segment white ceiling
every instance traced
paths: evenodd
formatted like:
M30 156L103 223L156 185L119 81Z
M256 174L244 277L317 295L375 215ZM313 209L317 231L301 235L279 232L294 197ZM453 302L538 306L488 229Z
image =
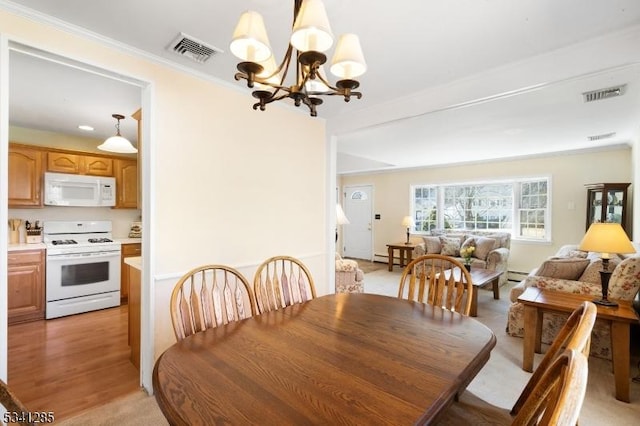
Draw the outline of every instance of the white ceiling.
M480 160L625 144L637 138L640 107L640 48L640 2L636 0L407 0L398 3L375 0L323 0L335 35L350 31L360 36L369 71L360 79L363 98L346 103L333 96L318 108L318 117L327 120L328 131L336 136L339 174ZM56 18L54 22L74 31L83 28L108 41L131 47L141 53L247 92L247 109L254 103L249 90L234 80L236 60L227 50L232 33L240 13L248 8L262 13L273 49L279 59L284 52L291 24L293 1L239 0L174 2L151 0L113 0L109 2L82 2L75 0L21 0L10 2L0 0L0 7L41 19ZM36 68L30 58L12 59L10 121L25 126L74 126L83 121L101 121L107 135L114 130L112 112L128 115L139 107L139 88L120 82L86 82L69 68L54 75L41 62ZM180 31L224 51L201 65L166 49ZM581 92L627 83L624 96L589 104L583 103ZM595 142L588 141L587 136L616 132L614 137ZM91 113L93 106L102 108Z

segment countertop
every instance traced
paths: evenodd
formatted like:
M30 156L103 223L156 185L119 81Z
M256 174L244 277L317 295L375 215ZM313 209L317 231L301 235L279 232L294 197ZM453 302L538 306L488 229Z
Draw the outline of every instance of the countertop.
M115 238L115 241L119 242L122 244L139 244L142 242L141 238Z
M130 266L136 269L141 270L141 264L142 260L141 256L138 256L134 257L128 257L124 259L124 262Z
M7 248L8 252L15 251L33 250L42 249L46 249L46 245L43 243L29 243L31 244L23 243L18 243L16 244L8 244Z

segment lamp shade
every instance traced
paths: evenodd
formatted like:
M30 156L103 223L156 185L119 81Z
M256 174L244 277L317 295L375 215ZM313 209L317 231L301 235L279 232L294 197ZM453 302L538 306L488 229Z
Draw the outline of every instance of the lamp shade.
M405 216L402 221L402 225L405 227L409 228L414 226L414 224L413 220L411 216Z
M329 49L333 43L333 36L323 2L320 0L304 0L296 18L290 40L292 45L300 52L312 51L323 52Z
M630 241L621 225L617 223L592 223L579 245L579 249L584 251L601 252L603 258L609 258L609 254L614 254L635 253L636 251L633 245Z
M119 135L110 137L97 147L99 149L105 151L117 153L137 153L138 151L127 139Z
M245 11L240 17L233 34L232 40L230 44L230 50L234 55L244 61L255 62L261 62L266 60L273 54L270 45L262 16L258 13L254 11Z
M336 204L336 223L340 225L349 224L350 222L346 216L340 204Z
M366 64L359 40L358 36L354 34L343 34L339 40L332 60L332 64L330 69L333 74L343 79L353 79L365 73L367 68Z

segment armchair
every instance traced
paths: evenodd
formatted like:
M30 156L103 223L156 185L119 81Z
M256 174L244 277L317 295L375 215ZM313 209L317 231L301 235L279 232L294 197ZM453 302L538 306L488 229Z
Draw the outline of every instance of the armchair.
M358 267L358 263L356 261L348 259L344 259L336 252L335 261L335 272L336 270L335 283L336 293L362 293L364 290L364 272Z

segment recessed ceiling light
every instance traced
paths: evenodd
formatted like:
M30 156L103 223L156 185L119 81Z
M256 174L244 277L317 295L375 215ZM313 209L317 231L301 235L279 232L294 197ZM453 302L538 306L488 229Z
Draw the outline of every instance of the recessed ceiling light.
M85 131L94 131L94 128L88 125L79 125L78 128Z

